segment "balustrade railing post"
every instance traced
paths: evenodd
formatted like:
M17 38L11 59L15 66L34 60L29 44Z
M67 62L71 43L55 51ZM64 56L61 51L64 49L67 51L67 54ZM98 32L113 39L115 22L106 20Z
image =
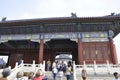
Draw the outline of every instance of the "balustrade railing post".
M45 72L45 59L43 62L43 68Z
M21 60L21 64L19 66L19 70L18 71L25 69L24 68L24 60Z
M35 60L33 60L33 65L35 65Z
M73 63L73 79L76 80L77 80L76 77L76 65L74 60Z
M107 66L108 74L110 74L110 69L109 60L106 60Z
M42 63L38 64L40 65L39 68L43 70L45 70L43 68L43 64Z
M7 67L11 70L11 66Z
M21 67L25 66L24 65L24 60L22 60L21 63Z
M86 69L86 63L87 62L83 61L83 69Z
M35 72L35 60L33 60L32 67L34 70Z
M96 72L97 68L97 67L95 59L94 62L94 74L98 73Z
M18 68L18 62L16 62L15 67L15 69Z

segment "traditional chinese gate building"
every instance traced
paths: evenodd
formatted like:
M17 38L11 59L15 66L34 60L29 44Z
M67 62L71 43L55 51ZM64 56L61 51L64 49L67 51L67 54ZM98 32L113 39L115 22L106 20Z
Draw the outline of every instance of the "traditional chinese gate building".
M33 61L31 60L36 60L36 63L41 63L44 59L46 62L49 58L52 62L55 60L55 56L59 54L60 52L67 53L71 52L70 53L77 64L83 64L83 61L86 61L87 64L92 64L95 59L97 64L105 64L107 59L112 64L116 64L118 63L116 51L115 46L113 43L113 39L112 38L116 36L120 31L120 16L112 15L114 16L94 17L78 17L74 18L70 17L50 18L31 19L21 20L0 21L0 55L7 55L9 56L8 63L9 65L14 66L16 61L20 59L24 59L24 61L28 63Z

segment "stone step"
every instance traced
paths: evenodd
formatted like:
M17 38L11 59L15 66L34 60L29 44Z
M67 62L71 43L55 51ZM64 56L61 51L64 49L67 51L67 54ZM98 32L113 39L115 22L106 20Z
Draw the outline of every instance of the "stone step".
M112 74L95 74L97 75L93 74L88 74L87 76L87 80L112 80L113 76ZM47 76L49 80L53 80L53 75L51 71L47 71L46 73L46 77ZM76 77L77 75L76 79L78 80L82 80L82 79L81 75L77 74ZM60 78L58 74L56 80L60 80ZM66 76L64 75L62 80L66 80ZM73 80L73 75L72 78L71 80Z
M114 75L102 74L96 74L98 75L92 74L88 74L87 76L87 80L112 80L113 76ZM76 78L77 80L81 80L82 79L81 75L76 75L77 77Z
M45 75L48 79L49 80L53 80L53 75L52 71L46 71ZM64 77L63 75L62 79L60 79L59 73L58 75L57 73L56 80L67 80L66 79L65 75Z

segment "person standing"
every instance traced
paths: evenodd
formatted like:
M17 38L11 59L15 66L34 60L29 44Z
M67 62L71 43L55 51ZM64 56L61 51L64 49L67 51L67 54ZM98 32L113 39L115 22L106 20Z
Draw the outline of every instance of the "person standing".
M66 73L66 70L67 66L64 62L62 69L64 74Z
M10 74L10 69L6 68L5 68L2 73L3 77L0 77L0 80L9 80L7 78Z
M18 71L20 72L17 72L16 77L14 80L24 80L23 75L24 77L24 73L22 71Z
M33 80L43 80L44 78L44 76L38 71L37 71Z
M57 68L55 67L54 66L52 70L53 74L53 79L56 80L56 76L58 72Z
M22 59L21 58L18 62L18 66L19 65L22 63Z
M119 78L119 74L116 72L113 73L114 77L113 80L120 80Z
M51 61L49 59L47 62L47 71L50 71L51 63Z
M28 76L28 80L33 80L34 78L34 72L30 72Z
M70 80L71 78L71 66L69 64L66 69L66 76L67 80Z
M86 80L87 74L86 70L84 68L82 71L82 79L85 80Z

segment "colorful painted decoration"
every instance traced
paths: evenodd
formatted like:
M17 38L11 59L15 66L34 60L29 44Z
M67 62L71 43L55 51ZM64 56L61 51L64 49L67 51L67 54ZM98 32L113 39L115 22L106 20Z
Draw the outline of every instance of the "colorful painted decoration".
M0 38L1 41L8 40L26 40L27 39L38 40L42 38L45 39L77 39L78 37L82 39L83 42L99 42L108 41L108 37L109 37L107 32L74 32L76 33L72 32L68 32L70 33L53 33L39 34L22 34L8 35L1 35Z
M54 34L51 33L49 34L44 34L44 39L66 39L73 38L71 39L77 38L78 34L76 33L52 33Z
M82 38L90 38L88 37L95 38L99 37L97 38L102 37L100 38L104 37L102 38L107 37L108 37L108 33L106 32L82 32Z

